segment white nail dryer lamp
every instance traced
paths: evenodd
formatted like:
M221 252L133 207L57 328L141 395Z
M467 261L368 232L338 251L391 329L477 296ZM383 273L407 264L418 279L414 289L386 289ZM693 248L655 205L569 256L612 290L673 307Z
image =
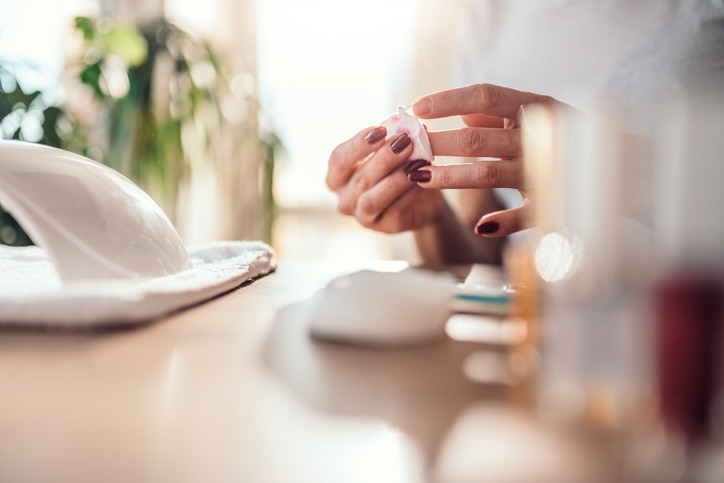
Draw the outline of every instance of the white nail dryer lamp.
M11 247L0 245L0 326L84 328L135 324L152 320L224 294L274 270L276 265L272 248L262 241L214 241L187 249L172 224L157 204L138 186L111 168L81 156L59 149L20 141L0 140L0 204L13 215L38 246L30 247Z
M17 220L35 243L46 250L62 280L147 277L154 277L178 273L190 266L189 256L177 232L163 211L146 193L124 176L108 167L84 157L64 150L27 142L4 140L0 142L0 202Z

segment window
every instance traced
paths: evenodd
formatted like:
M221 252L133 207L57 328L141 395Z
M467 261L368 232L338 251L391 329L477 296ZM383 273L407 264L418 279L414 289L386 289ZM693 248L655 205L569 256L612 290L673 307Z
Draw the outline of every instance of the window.
M378 123L394 110L397 104L414 101L411 95L400 94L397 89L409 71L409 55L414 37L416 0L369 0L365 2L341 2L334 0L314 0L306 2L291 0L260 0L258 4L259 84L261 98L268 121L279 133L288 152L288 158L278 171L276 196L283 210L278 223L278 242L283 253L326 257L384 257L386 248L379 235L364 230L352 220L335 213L336 199L324 185L328 157L334 147L366 126Z

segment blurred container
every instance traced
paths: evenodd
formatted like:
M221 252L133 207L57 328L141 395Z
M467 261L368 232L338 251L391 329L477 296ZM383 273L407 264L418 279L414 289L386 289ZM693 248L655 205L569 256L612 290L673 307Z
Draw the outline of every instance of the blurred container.
M687 449L688 464L683 481L724 481L724 466L711 464L714 448L724 446L724 356L722 352L724 337L724 212L724 100L717 98L688 98L674 101L668 106L657 135L657 156L660 166L655 172L654 223L658 243L656 252L658 256L656 279L652 290L656 333L656 363L659 413L668 431L682 440Z
M650 355L650 320L644 295L648 276L649 231L633 216L634 206L629 203L631 189L643 184L627 178L632 172L645 173L645 169L634 171L630 167L649 158L640 143L621 133L623 115L615 106L602 104L600 109L586 117L569 109L532 106L526 110L523 131L527 178L534 206L534 229L529 235L529 253L533 260L539 289L538 324L542 365L537 383L537 407L543 419L605 430L626 430L636 421L641 420L651 398Z

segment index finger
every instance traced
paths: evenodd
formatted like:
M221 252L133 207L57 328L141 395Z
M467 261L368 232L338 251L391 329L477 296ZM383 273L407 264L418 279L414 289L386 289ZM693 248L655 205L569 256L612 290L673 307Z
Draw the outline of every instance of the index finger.
M481 114L503 118L517 118L519 108L524 105L535 103L550 103L554 100L550 97L489 84L476 84L442 91L423 96L412 105L412 112L417 116L424 119L440 118L460 115Z
M333 190L338 190L350 179L358 163L372 154L385 140L387 132L385 127L381 126L374 126L364 129L348 140L336 146L330 156L328 163L328 170L326 180L327 185Z
M522 165L517 161L511 160L477 161L469 163L425 166L408 174L408 179L427 189L477 189L500 188L521 188L523 182Z

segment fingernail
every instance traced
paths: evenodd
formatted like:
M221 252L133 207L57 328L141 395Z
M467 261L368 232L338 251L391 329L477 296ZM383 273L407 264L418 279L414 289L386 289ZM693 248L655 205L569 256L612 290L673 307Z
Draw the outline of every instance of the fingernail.
M380 141L385 138L387 132L385 126L380 126L370 131L365 137L365 141L369 144L374 144Z
M415 183L425 183L430 181L432 177L432 173L428 170L422 170L418 169L418 170L413 171L408 174L408 179Z
M486 222L481 224L476 227L476 232L479 234L491 234L496 232L500 228L499 223L492 221Z
M428 166L432 163L426 160L420 159L418 160L414 160L407 163L403 169L406 175L408 175L413 172L424 166Z
M426 114L430 112L432 108L432 101L428 98L424 98L419 100L412 105L412 110L415 115L422 115Z
M397 137L393 142L390 147L393 153L397 154L403 151L406 147L410 145L411 141L410 137L407 133L403 133Z

